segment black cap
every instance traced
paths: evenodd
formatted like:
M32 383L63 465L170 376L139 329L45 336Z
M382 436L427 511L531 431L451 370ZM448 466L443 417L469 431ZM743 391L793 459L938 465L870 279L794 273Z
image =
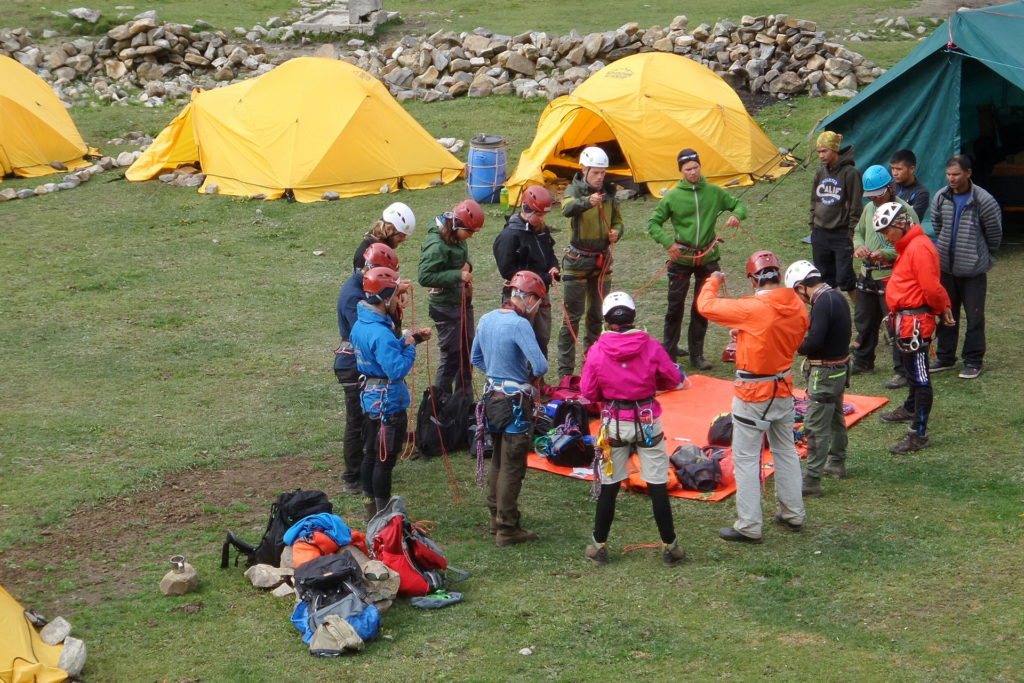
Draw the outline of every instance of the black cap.
M687 161L695 161L700 164L700 159L698 154L693 148L686 148L679 152L677 159L678 167L681 168Z

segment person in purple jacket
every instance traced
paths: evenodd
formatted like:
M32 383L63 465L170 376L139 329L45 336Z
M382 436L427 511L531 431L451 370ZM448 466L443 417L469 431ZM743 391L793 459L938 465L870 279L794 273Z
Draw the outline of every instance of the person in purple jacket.
M677 543L667 489L669 463L660 417L662 410L655 397L655 392L677 388L681 380L680 372L660 343L641 330L634 328L636 309L632 298L624 292L613 292L604 299L602 313L607 329L589 350L583 366L581 387L584 398L602 403L602 428L611 447L611 472L604 468L601 473L601 488L596 508L593 543L584 550L586 558L601 566L608 562L607 539L614 516L616 499L621 483L628 476L627 465L631 452L637 451L640 461L643 480L647 483L656 522L662 542L663 564L672 567L685 559L685 551Z

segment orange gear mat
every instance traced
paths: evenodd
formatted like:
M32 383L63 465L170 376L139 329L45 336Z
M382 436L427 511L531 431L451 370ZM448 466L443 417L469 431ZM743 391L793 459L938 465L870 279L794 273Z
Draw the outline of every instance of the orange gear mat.
M698 446L706 445L707 432L714 418L723 413L730 412L733 396L733 382L703 375L690 375L687 389L669 391L657 396L663 410L661 419L665 436L666 449L670 454L679 445L691 443ZM848 428L889 401L886 397L857 395L846 393L843 401L854 405L855 411L845 416ZM527 467L592 482L593 476L590 468L570 468L553 465L532 451L527 458ZM726 498L735 492L735 482L722 483L715 491L705 493L681 489L668 491L670 496L689 499L716 502ZM763 461L764 479L774 471L771 452L765 447ZM600 420L593 420L590 426L591 434L596 435L600 428ZM806 454L806 447L798 444L797 451L802 459ZM798 389L794 391L794 397L806 397L806 392Z

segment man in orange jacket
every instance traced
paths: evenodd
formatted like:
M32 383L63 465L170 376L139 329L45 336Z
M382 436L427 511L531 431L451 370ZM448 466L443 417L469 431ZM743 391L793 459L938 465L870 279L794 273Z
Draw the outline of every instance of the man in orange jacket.
M940 279L939 258L936 248L920 226L910 221L905 207L894 201L877 208L873 220L873 228L888 243L896 247L897 257L886 290L886 302L890 312L888 317L891 333L900 354L901 363L909 381L909 393L904 403L892 411L881 414L880 419L887 423L910 423L910 429L905 437L889 447L893 454L904 455L931 445L926 430L933 399L928 356L929 347L936 330L936 316L941 316L943 324L951 326L955 324L950 298Z
M722 539L756 544L762 542L762 515L760 493L761 454L763 438L766 432L774 461L777 510L774 521L792 532L801 531L805 516L802 495L801 469L793 438L794 411L791 370L794 355L810 325L806 307L792 289L780 286L781 263L773 252L761 250L751 255L745 268L755 294L739 299L718 299L718 290L726 278L723 272L712 272L700 292L697 302L698 311L711 322L737 329L735 394L732 406L733 430L732 450L737 488L736 501L738 519L733 526L718 530Z

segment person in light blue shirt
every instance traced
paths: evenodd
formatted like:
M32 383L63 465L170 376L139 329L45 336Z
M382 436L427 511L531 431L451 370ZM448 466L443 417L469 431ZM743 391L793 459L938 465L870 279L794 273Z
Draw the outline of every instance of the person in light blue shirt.
M493 435L493 452L488 480L486 503L490 513L490 530L495 536L497 546L501 547L536 540L538 533L521 528L518 500L526 470L526 459L532 443L535 392L532 382L548 370L547 361L537 342L531 323L547 293L543 278L530 271L519 271L510 280L510 298L502 307L486 314L480 319L471 352L471 363L488 375L483 400L487 428Z

